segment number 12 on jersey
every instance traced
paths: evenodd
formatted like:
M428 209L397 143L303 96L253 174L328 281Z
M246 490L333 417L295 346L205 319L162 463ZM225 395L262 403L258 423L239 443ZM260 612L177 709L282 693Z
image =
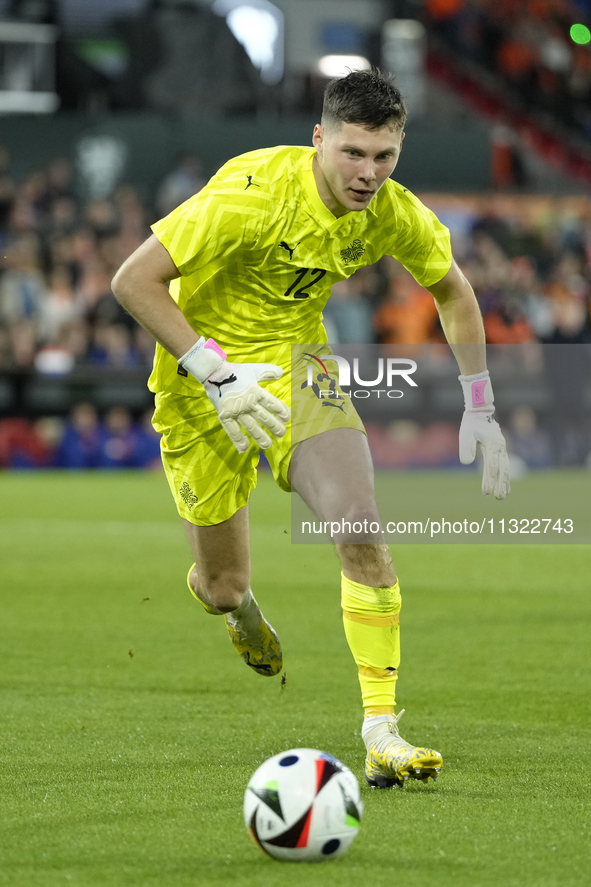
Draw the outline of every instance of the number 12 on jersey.
M305 299L309 297L310 293L306 291L312 286L320 281L327 273L325 269L311 269L304 268L296 270L296 278L283 295L287 297L293 293L293 299ZM309 272L311 275L311 279L305 280Z

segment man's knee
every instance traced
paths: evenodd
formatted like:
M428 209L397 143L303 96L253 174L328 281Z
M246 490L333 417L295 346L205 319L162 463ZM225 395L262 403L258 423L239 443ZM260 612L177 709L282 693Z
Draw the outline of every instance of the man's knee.
M191 581L198 597L211 607L216 609L221 613L228 613L240 606L250 586L250 579L248 573L238 570L226 569L202 574L193 574Z

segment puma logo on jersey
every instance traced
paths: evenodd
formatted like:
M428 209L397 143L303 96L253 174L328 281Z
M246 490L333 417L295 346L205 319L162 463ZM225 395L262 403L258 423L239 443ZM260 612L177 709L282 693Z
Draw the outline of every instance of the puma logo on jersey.
M247 175L248 183L245 188L246 191L251 185L256 187L260 187L261 186L256 183L252 182L253 176L251 175Z
M218 389L220 398L222 397L222 393L221 389L224 384L229 384L236 381L237 379L236 375L233 372L229 377L219 382L211 380L212 379L208 380L209 384L215 385Z
M296 244L293 248L289 247L289 246L286 241L281 241L279 245L280 248L284 248L285 250L289 252L290 260L293 258L293 254L300 242L296 243Z

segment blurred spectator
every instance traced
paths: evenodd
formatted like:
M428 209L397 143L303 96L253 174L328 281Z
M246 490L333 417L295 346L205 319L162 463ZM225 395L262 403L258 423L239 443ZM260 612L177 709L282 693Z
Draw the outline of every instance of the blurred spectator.
M151 470L160 470L162 466L160 454L160 434L153 429L152 420L154 409L149 409L142 415L137 432L135 454L135 462L138 467L145 468Z
M129 468L159 469L161 465L160 456L160 435L155 432L151 424L153 409L146 411L137 425L134 421L128 409L121 406L112 407L101 422L96 409L92 403L80 403L72 411L70 417L58 439L54 438L48 458L54 467L70 469L83 469L104 468L108 469ZM3 439L0 432L0 466L7 445L2 446ZM26 422L20 432L21 438L31 431ZM49 436L45 431L45 440Z
M104 199L94 199L87 203L85 209L85 220L89 228L98 240L116 234L119 227L117 211L115 206L112 201Z
M483 317L486 339L489 344L521 344L535 341L534 331L518 299L509 295L498 292L494 298L489 298L487 310Z
M491 162L492 182L494 187L499 190L518 189L524 188L526 184L525 170L518 138L514 130L508 124L499 122L492 128L491 139L492 158Z
M370 343L374 341L374 331L372 321L372 310L369 297L364 291L364 280L370 283L371 275L371 269L361 269L355 275L347 280L337 282L332 288L331 296L323 312L325 320L330 326L332 333L331 341L343 344Z
M0 322L6 325L10 341L14 365L20 369L32 365L39 336L39 316L46 289L39 265L38 250L38 240L33 234L18 238L5 248L4 265L4 272L0 281Z
M62 198L68 198L72 199L74 196L74 177L72 164L66 157L58 157L49 163L47 171L47 201L51 204Z
M9 219L16 194L15 186L9 174L10 157L8 151L4 146L0 145L0 242L3 241Z
M50 231L53 237L57 237L70 234L75 230L77 222L77 207L75 202L70 196L60 196L53 201L50 208L46 225L46 230Z
M102 255L106 260L110 256L114 256L115 260L111 265L110 270L114 274L126 257L141 244L149 232L148 213L137 192L131 185L121 184L114 193L113 198L118 213L119 225L117 235L110 242L110 251L105 251L105 241L103 241ZM118 255L114 255L114 251L119 251Z
M61 435L61 421L54 417L45 417L32 422L22 418L9 418L0 420L0 468L45 468L51 466L55 447Z
M160 216L164 217L186 200L202 189L207 181L202 172L202 164L198 156L192 153L186 153L180 157L176 167L163 180L158 190L156 202L156 206Z
M8 330L5 326L0 323L0 372L6 372L13 369L13 355L10 337Z
M99 450L105 436L100 424L96 408L90 403L80 403L74 408L66 425L64 433L55 455L54 463L55 467L73 469L88 469L97 467L99 459Z
M587 301L578 297L562 284L554 282L546 288L546 293L550 300L553 323L552 331L544 338L545 343L558 344L581 344L591 341L589 307Z
M79 299L77 298L72 285L72 275L70 270L67 266L59 265L54 267L49 276L47 293L41 304L39 313L40 333L40 341L47 343L55 343L60 341L63 328L81 316L83 309Z
M46 291L39 260L39 241L33 234L15 240L5 248L4 259L4 272L0 281L0 318L10 324L26 319L36 320Z
M94 329L94 340L88 356L90 364L117 369L127 369L139 366L141 362L140 356L135 349L129 328L119 323L117 324L99 324Z
M129 468L139 467L137 450L138 432L133 423L130 412L125 407L117 406L110 409L107 413L104 420L104 435L99 444L97 460L97 467L110 469Z
M433 298L426 290L419 286L409 273L390 257L385 257L382 261L389 277L385 300L375 313L374 322L379 342L386 344L419 344L444 341L439 326L439 317Z

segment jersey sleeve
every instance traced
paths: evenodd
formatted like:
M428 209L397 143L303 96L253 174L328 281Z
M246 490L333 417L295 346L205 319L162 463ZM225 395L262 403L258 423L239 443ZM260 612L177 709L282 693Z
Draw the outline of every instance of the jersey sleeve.
M452 255L449 230L414 194L396 185L397 190L393 195L392 209L394 221L394 226L384 253L391 255L409 271L420 285L427 288L441 280L450 269L452 262Z
M269 213L270 197L265 177L261 175L256 189L245 187L248 178L239 170L233 170L230 163L218 172L202 190L181 205L167 216L151 226L153 233L167 250L181 275L186 276L215 262L219 264L228 259L237 249L255 249Z

